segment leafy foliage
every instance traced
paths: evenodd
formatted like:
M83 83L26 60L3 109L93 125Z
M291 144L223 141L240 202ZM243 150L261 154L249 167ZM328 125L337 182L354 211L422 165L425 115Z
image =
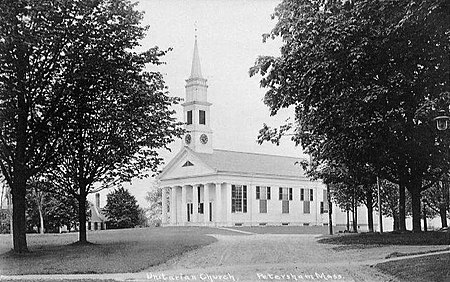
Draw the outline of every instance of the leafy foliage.
M135 5L126 0L78 0L70 1L48 0L44 1L21 0L0 2L0 168L12 190L14 205L14 249L19 252L27 251L25 232L25 205L26 185L30 177L38 173L47 174L56 186L66 189L79 201L80 241L86 241L84 208L87 194L92 191L94 185L99 189L112 187L120 182L155 171L162 160L157 152L183 133L172 116L174 112L169 108L180 100L169 97L161 74L155 71L145 71L148 64L155 65L161 64L160 57L166 53L155 47L141 54L132 51L144 37L146 28L141 25L142 14L134 9Z
M129 193L130 192L122 187L115 190L107 195L107 203L104 209L105 214L108 220L107 222L108 228L115 229L128 228L132 228L142 223L141 216L141 211L134 196Z
M420 231L420 192L427 187L422 187L422 179L435 179L449 169L448 140L442 140L437 146L435 141L438 137L432 122L438 103L450 104L449 75L450 34L449 27L448 0L429 0L418 3L404 0L400 1L306 1L285 0L275 10L274 17L278 18L278 23L267 37L282 37L284 44L279 57L261 56L250 70L250 75L262 74L261 86L267 88L264 100L274 115L282 108L295 106L295 122L286 124L278 129L271 129L266 124L260 132L259 140L277 142L284 134L292 132L294 142L302 145L305 150L315 161L316 168L325 163L334 161L344 163L349 167L368 164L382 177L403 185L411 192L413 205L413 228Z
M150 224L154 226L160 226L162 222L161 213L162 215L162 188L160 187L155 183L153 186L151 191L147 193L146 197L145 198L149 205L147 209L147 212Z
M64 190L52 187L52 183L48 182L48 180L44 178L33 178L28 188L31 192L28 192L26 197L27 201L27 228L28 232L33 231L34 227L41 228L43 223L44 230L48 233L59 232L59 228L63 226L68 226L68 228L76 226L78 215L78 200ZM41 223L40 216L42 216L42 221Z

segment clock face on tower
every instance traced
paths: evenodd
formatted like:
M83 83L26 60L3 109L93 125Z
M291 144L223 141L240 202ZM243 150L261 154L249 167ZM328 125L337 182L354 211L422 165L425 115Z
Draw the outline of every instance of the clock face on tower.
M185 138L185 142L188 146L191 142L191 135L190 134L186 134Z
M200 139L201 143L206 144L208 142L208 138L206 134L202 134L200 137Z

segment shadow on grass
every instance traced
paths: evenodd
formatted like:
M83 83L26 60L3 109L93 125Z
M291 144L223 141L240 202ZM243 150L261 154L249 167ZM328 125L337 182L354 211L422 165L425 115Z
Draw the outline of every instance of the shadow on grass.
M388 233L370 233L348 234L341 234L322 238L317 241L320 243L346 245L357 245L361 246L374 245L440 245L450 245L450 237L448 232L426 232L414 233L410 232L402 233L386 232Z
M211 230L182 228L178 230L160 228L158 229L133 229L104 231L90 234L91 244L79 244L68 241L75 238L63 235L57 236L45 236L45 235L30 237L29 248L31 252L26 254L16 254L12 251L0 254L0 275L46 274L81 274L106 273L137 272L162 263L174 257L217 241L213 237L206 235Z
M394 276L402 281L428 282L429 281L450 281L450 254L439 254L437 255L433 255L422 257L406 259L397 261L392 261L378 264L374 267L382 272Z

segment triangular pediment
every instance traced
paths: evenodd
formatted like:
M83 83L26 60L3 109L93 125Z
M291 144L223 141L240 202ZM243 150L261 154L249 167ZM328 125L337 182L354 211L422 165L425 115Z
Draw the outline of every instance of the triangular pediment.
M162 181L170 179L183 178L191 177L196 176L209 175L216 172L214 169L209 166L198 157L192 150L187 147L183 147L180 151L168 164L158 176L158 179Z

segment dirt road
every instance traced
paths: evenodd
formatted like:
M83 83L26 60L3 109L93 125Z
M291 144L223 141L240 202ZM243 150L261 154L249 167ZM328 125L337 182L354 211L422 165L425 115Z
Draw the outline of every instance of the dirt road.
M393 278L382 274L369 266L382 260L389 254L395 252L418 252L433 249L442 249L442 246L424 246L388 246L366 249L357 249L337 248L333 245L319 244L315 235L288 235L257 234L248 236L234 236L212 235L218 239L217 242L179 257L159 266L147 270L147 280L160 281L167 279L185 281L304 281L397 281Z

